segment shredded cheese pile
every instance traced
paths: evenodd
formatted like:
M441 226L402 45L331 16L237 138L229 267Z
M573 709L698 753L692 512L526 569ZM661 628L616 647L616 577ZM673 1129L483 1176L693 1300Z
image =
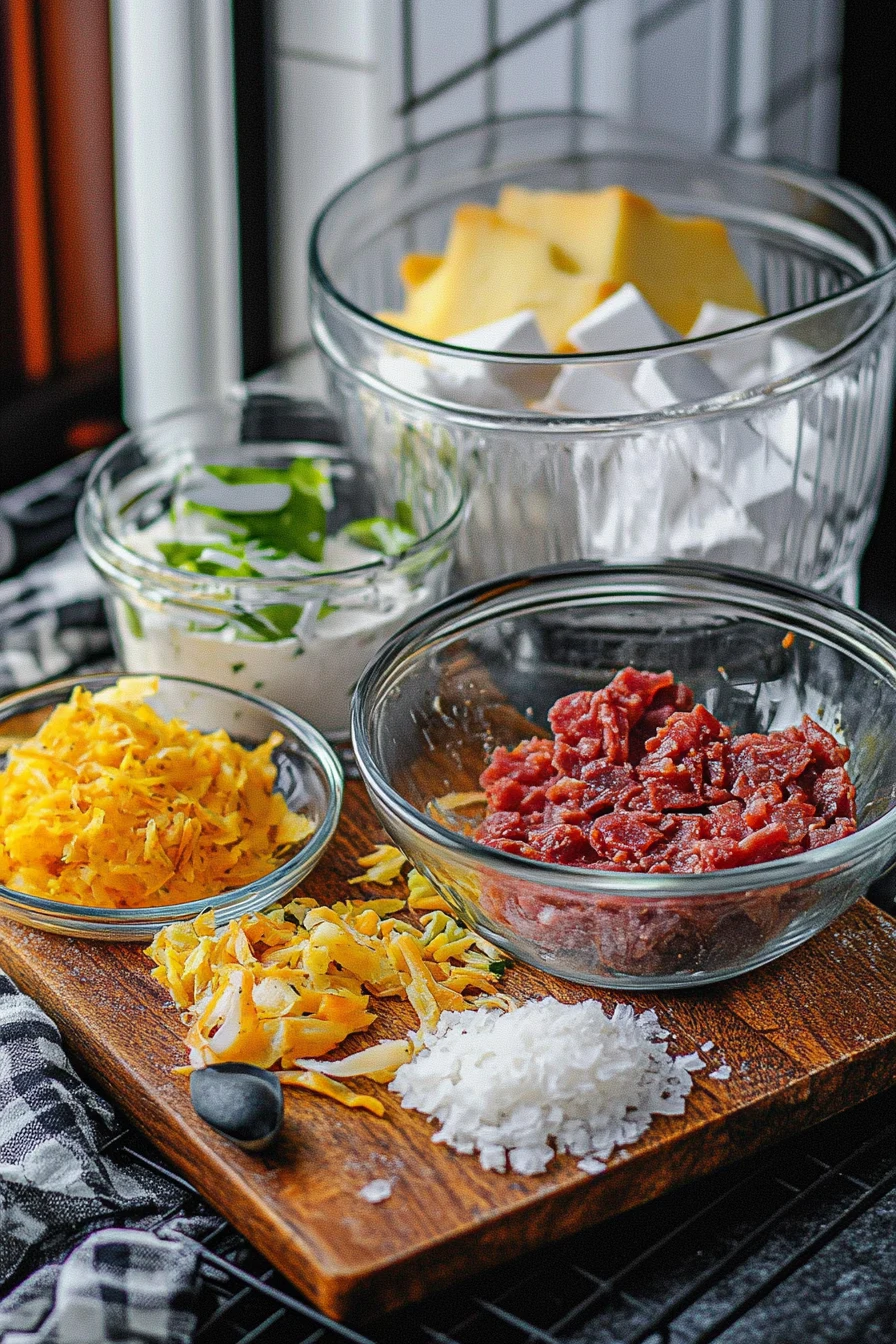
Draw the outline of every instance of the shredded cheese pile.
M282 739L277 733L253 750L246 750L221 730L205 735L178 720L166 722L144 701L158 690L158 678L132 676L95 695L77 687L67 703L58 705L35 737L10 747L7 766L0 776L0 881L14 890L74 904L115 907L144 907L205 899L260 878L276 868L286 850L307 837L315 827L306 817L290 812L282 795L273 791L277 772L270 755Z
M422 1027L434 1031L444 1010L509 1006L511 1001L497 991L497 981L505 966L493 945L458 925L445 909L423 910L419 926L397 916L407 904L402 897L342 901L326 908L304 897L260 914L242 916L216 934L210 911L191 923L175 923L160 931L146 953L157 965L151 974L168 990L189 1028L186 1040L193 1068L230 1060L278 1069L281 1082L302 1086L382 1115L382 1102L349 1089L339 1078L363 1076L386 1082L414 1054L411 1040L386 1040L331 1064L314 1063L354 1033L364 1031L376 1021L370 998L399 997L410 1001ZM396 879L395 852L372 860L370 867L391 858Z

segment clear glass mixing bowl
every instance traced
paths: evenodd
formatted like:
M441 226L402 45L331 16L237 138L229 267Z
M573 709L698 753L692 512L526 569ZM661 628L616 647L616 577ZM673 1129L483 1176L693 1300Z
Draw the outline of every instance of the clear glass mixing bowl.
M455 538L466 500L458 472L426 447L397 441L372 467L317 435L335 435L307 404L282 395L244 390L220 401L180 410L129 433L106 450L93 467L78 512L78 533L87 555L108 583L110 624L121 663L129 671L160 671L207 679L239 691L260 694L302 715L333 740L348 738L351 691L374 651L404 622L427 609L447 591ZM277 576L238 578L190 572L167 564L152 538L186 483L210 480L203 466L222 463L283 470L297 457L328 460L334 503L326 519L331 532L354 520L380 515L391 517L399 500L408 508L420 539L397 557L369 551L361 563Z
M804 942L858 899L896 856L896 758L891 737L896 717L896 636L861 613L804 589L719 566L672 563L641 566L564 565L478 586L451 597L389 641L360 681L353 704L353 737L358 765L383 825L417 868L429 876L464 921L521 960L574 980L627 989L673 988L721 980L768 962ZM557 698L579 689L597 689L626 664L655 671L668 670L737 733L785 728L808 713L849 744L860 828L855 834L794 857L725 871L690 875L610 873L568 868L502 853L476 843L470 835L483 810L435 800L479 789L478 779L496 745L511 747L531 736Z
M668 557L709 559L769 572L856 601L858 562L873 524L887 452L893 383L896 220L883 205L855 186L806 170L703 155L686 146L591 115L538 114L471 127L406 151L366 172L333 198L319 217L310 244L312 330L357 455L377 462L403 436L467 464L472 506L459 540L457 578L464 583L535 565L582 558L628 561ZM413 337L373 316L403 306L397 265L407 251L441 252L457 205L468 200L492 205L507 181L535 189L581 190L621 184L647 197L667 213L720 218L770 315L765 320L718 335L616 354L537 356L486 354ZM630 386L640 370L680 387L673 365L686 354L718 374L726 390L644 412L598 416L532 410L562 365L593 368Z
M147 940L171 921L196 918L203 910L213 910L217 925L266 907L295 889L314 868L332 839L340 814L343 791L343 770L332 748L316 730L295 715L263 699L194 680L171 676L160 676L158 693L147 702L165 719L180 718L205 734L224 728L232 738L249 747L262 743L276 730L284 739L271 756L277 767L277 787L291 808L309 817L316 829L302 847L266 877L212 897L174 905L130 908L87 907L25 894L0 885L0 915L50 932L109 940ZM0 734L6 751L11 740L32 737L58 704L68 699L74 687L81 686L95 693L117 682L115 673L63 679L4 699L0 705Z

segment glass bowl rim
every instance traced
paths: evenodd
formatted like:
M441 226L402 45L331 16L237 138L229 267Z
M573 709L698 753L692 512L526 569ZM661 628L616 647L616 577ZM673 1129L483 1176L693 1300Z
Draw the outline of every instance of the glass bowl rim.
M305 845L287 861L254 882L225 890L214 897L164 906L138 906L132 907L88 906L25 894L0 884L0 915L6 902L25 912L47 916L75 925L92 922L128 930L132 925L161 924L183 921L210 910L217 914L231 905L262 894L271 885L279 886L287 876L296 875L296 884L313 867L329 845L339 821L344 789L343 771L337 755L325 738L309 723L291 711L263 697L192 678L166 674L109 672L66 677L45 682L0 698L0 725L12 716L9 711L27 712L31 703L58 691L55 703L62 703L77 685L94 692L115 683L122 676L157 676L161 684L171 683L230 696L266 710L301 742L320 768L326 787L326 811L317 829Z
M241 395L252 396L253 388L238 387L231 396L204 399L165 413L121 434L101 452L92 465L76 510L76 532L91 562L104 573L138 583L144 576L175 594L187 605L191 595L229 602L239 602L241 594L281 592L297 586L330 588L336 583L378 579L399 574L432 551L449 543L463 520L468 500L468 485L465 475L458 471L453 482L458 496L452 510L437 526L397 556L376 556L362 564L292 576L227 577L189 573L129 548L105 527L98 485L101 474L118 454L137 444L143 436L194 414L239 406ZM345 445L321 444L322 448L337 449Z
M616 363L671 354L733 344L746 333L767 332L799 316L815 315L879 286L881 282L896 275L896 216L876 196L832 173L797 166L707 152L681 140L597 113L546 110L518 113L466 124L395 152L362 171L327 200L316 217L308 240L309 277L337 308L381 338L436 356L475 360L486 363L545 366L582 363ZM320 256L320 238L330 215L351 192L385 169L445 143L487 130L495 130L521 123L545 124L563 119L604 125L628 134L637 134L685 160L738 171L743 177L760 178L771 173L791 186L827 199L854 217L860 211L870 232L888 246L889 258L864 276L831 295L720 333L663 344L608 352L538 355L483 351L419 337L383 321L348 299L331 278ZM832 355L828 350L796 375L785 375L780 381L783 386L815 369ZM442 402L402 391L402 399L414 404L442 406ZM714 399L714 404L728 404L724 395ZM616 417L621 423L645 417ZM607 418L575 416L579 421ZM319 323L312 323L317 340Z
M896 691L896 635L873 618L834 599L785 580L718 563L671 561L620 565L575 561L519 572L473 585L449 596L397 632L378 652L359 680L352 701L352 745L366 789L409 828L436 845L453 852L465 865L491 869L507 878L592 897L674 899L730 895L780 885L790 885L846 867L891 838L890 848L896 856L896 806L852 834L792 857L713 872L689 874L620 873L578 869L506 854L452 831L426 816L394 790L374 759L366 724L388 676L450 637L459 638L501 614L514 617L522 611L492 612L477 620L485 605L504 594L530 592L532 606L538 606L537 595L562 580L582 580L582 600L588 598L587 580L621 585L615 597L623 599L625 583L691 579L709 586L702 596L709 600L715 584L717 599L733 601L740 592L744 606L769 614L769 599L789 601L795 608L814 604L845 637L850 623L879 643L878 657L889 656L892 688ZM767 623L785 625L773 606ZM700 593L677 595L699 601ZM745 598L750 592L756 595L751 605Z

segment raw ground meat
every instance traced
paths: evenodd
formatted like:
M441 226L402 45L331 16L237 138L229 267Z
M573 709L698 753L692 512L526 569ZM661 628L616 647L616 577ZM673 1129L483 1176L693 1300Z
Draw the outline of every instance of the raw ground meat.
M499 746L480 779L488 800L488 813L475 834L479 841L502 851L547 862L616 872L697 873L768 862L828 843L856 830L855 790L844 767L850 751L807 715L800 726L766 734L750 733L736 737L667 672L656 674L625 667L603 690L575 692L558 700L548 715L555 739L531 738L511 751Z
M734 735L668 673L656 674L625 668L602 690L577 692L556 702L548 716L555 737L526 740L510 751L499 746L481 778L489 809L475 836L491 848L545 862L600 871L689 874L765 863L830 843L856 830L855 789L845 769L850 751L807 715L799 726L765 734ZM718 969L738 962L766 944L818 898L813 882L769 887L727 897L592 898L523 881L489 880L482 889L483 906L490 914L543 947L580 953L584 969L603 967L645 977Z

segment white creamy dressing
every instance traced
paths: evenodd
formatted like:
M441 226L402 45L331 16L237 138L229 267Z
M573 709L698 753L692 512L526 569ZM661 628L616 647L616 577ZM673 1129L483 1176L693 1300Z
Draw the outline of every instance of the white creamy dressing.
M413 589L404 577L382 568L380 555L340 535L326 538L323 563L317 564L293 555L279 561L263 561L250 553L251 566L268 575L285 578L363 566L373 568L368 585L359 583L344 595L339 577L322 597L338 608L319 618L321 599L303 601L303 592L271 594L271 603L294 601L305 609L291 635L270 641L242 637L238 622L230 621L217 630L205 628L219 624L212 613L170 605L160 608L141 603L130 612L122 598L114 597L115 624L122 662L128 672L161 672L192 677L269 698L301 715L327 735L344 736L349 728L351 692L378 647L398 628L433 602L433 590L427 582ZM160 561L159 541L204 542L208 548L204 557L235 567L240 560L215 549L215 539L203 517L187 515L174 525L167 516L125 539L132 550ZM222 545L230 544L223 534L217 538Z

